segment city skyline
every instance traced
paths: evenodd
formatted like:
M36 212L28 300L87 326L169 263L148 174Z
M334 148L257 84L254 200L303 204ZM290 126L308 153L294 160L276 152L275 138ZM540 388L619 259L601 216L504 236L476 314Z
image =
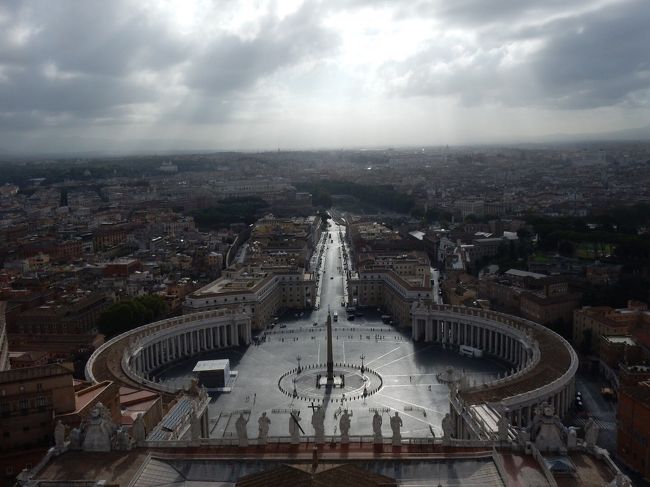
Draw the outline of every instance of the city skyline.
M642 1L499 2L443 2L375 3L358 1L314 2L124 2L9 2L0 6L0 152L8 153L97 151L240 150L407 146L561 141L576 138L648 139L650 130L647 47L650 35L645 27L650 13Z

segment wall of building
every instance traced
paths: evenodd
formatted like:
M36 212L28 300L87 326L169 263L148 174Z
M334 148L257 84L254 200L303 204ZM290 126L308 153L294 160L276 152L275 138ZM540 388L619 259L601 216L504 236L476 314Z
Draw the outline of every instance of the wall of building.
M6 306L6 302L0 300L0 371L9 369L10 365L9 358L8 341L6 323L5 314Z
M624 387L619 391L618 410L617 452L622 461L642 474L645 478L650 478L650 405L647 396L645 401L641 400L635 393L638 389L637 385L630 388Z
M57 364L40 366L0 372L0 450L23 449L49 444L54 428L54 415L73 412L75 408L75 395L72 376L72 372Z

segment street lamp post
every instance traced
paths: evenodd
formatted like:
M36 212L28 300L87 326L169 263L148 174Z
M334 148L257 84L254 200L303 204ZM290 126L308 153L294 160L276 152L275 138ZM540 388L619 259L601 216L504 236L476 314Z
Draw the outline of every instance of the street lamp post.
M301 355L297 355L296 358L296 359L298 363L298 367L297 372L300 373L301 373L301 359L302 359Z
M364 363L365 357L366 359L365 354L362 354L360 357L362 363L361 368L361 373L363 374L365 372Z

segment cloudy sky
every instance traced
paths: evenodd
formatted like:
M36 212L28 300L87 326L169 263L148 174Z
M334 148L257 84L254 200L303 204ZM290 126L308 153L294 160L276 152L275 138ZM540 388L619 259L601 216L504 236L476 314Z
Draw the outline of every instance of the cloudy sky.
M369 0L279 1L105 0L1 0L0 5L0 151L65 150L264 149L447 144L513 141L549 134L608 132L650 125L650 6L647 0Z

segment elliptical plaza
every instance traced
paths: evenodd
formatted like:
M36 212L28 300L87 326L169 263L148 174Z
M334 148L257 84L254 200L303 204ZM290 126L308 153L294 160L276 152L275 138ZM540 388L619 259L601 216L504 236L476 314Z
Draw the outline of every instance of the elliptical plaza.
M403 421L402 437L429 437L442 435L442 419L449 411L449 386L436 378L450 366L467 377L468 384L482 384L505 374L511 365L493 358L477 358L465 357L438 344L412 342L410 329L403 331L382 322L380 310L366 310L353 321L347 321L343 304L345 300L342 243L345 228L332 223L329 230L333 236L333 244L325 238L319 290L320 305L318 309L300 316L290 313L281 316L278 324L262 333L250 346L207 352L161 370L156 377L165 385L186 387L197 360L229 358L232 369L238 372L231 393L213 393L209 409L211 438L236 437L235 420L242 410L249 419L248 434L251 439L257 437L257 418L265 411L271 420L269 436L288 436L289 411L300 411L301 424L307 435L314 435L309 423L314 405L321 404L325 409L325 435L338 435L338 417L345 408L352 414L350 436L370 436L372 432L372 418L376 410L384 416L385 435L389 435L388 416L398 412ZM326 376L327 349L326 318L336 312L340 318L332 324L332 351L336 384L332 387L316 387L316 375ZM340 384L340 374L346 378L344 388Z

